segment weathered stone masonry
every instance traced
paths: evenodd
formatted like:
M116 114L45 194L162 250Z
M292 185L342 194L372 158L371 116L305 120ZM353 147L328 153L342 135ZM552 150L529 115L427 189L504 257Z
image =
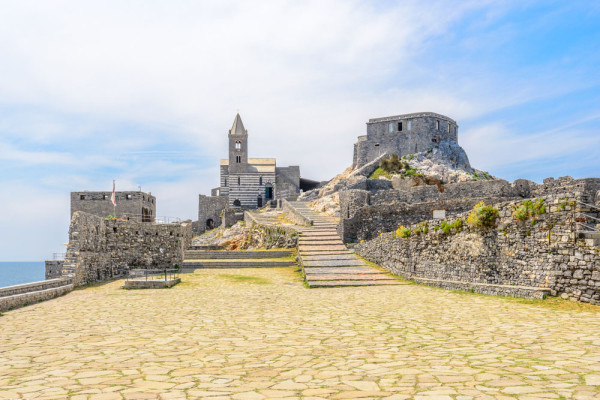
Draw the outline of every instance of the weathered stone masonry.
M157 224L141 223L108 219L77 211L73 216L69 230L69 243L61 276L73 275L75 286L95 281L127 274L130 268L153 268L172 267L183 260L184 250L190 245L192 236L191 223Z
M458 232L454 230L447 234L435 229L443 220L428 220L428 233L398 239L392 232L383 234L372 240L357 244L355 248L357 253L397 274L429 285L457 289L470 289L484 293L536 297L535 291L522 288L547 288L550 295L558 295L578 301L600 304L600 263L599 248L579 238L574 207L567 205L577 201L590 200L590 192L571 192L571 196L565 196L566 191L561 190L543 197L547 206L547 213L538 216L536 223L532 224L532 219L523 222L513 220L513 206L520 205L522 201L507 202L495 205L500 211L501 220L496 228L481 230L467 226ZM466 219L468 212L444 220L452 224L456 218ZM586 183L574 181L576 185L585 187ZM411 227L415 232L420 225L416 224Z

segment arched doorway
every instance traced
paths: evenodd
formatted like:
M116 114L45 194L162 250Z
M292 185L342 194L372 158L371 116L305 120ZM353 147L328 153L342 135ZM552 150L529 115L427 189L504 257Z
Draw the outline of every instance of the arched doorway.
M206 222L206 230L210 230L214 229L214 223L213 219L207 219Z
M241 203L239 199L235 199L237 200L234 200L233 205L235 207L241 207Z
M261 196L259 195L257 198L257 207L260 208L263 206L263 200Z
M267 184L265 188L265 201L268 201L273 199L273 189L272 184L268 183Z

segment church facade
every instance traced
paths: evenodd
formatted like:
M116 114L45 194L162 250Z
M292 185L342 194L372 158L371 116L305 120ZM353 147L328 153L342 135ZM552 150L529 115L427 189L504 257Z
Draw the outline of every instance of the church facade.
M228 134L228 159L220 159L220 186L211 190L211 196L200 195L198 219L200 233L219 226L221 212L228 208L243 210L264 207L269 201L285 198L295 198L300 192L300 166L277 167L276 158L250 158L248 151L248 133L243 124L241 117L238 113Z

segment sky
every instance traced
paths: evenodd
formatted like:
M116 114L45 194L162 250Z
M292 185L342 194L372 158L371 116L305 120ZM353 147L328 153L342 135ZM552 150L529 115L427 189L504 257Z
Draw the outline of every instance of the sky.
M144 190L157 196L157 215L196 219L198 194L207 194L218 185L218 160L227 156L227 134L238 110L249 133L250 157L276 157L278 165L300 165L303 178L327 180L351 165L353 144L365 132L367 119L423 111L441 112L459 123L459 143L468 153L472 166L511 181L520 177L540 182L545 178L569 175L577 178L600 177L600 1L506 1L262 0L258 2L227 0L180 1L44 1L7 0L0 2L0 207L3 213L0 226L0 261L43 260L65 250L70 215L69 192L85 190L111 190L114 178L118 190Z

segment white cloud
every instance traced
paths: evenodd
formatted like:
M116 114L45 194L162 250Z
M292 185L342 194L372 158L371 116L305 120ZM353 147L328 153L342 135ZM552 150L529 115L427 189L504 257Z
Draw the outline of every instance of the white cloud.
M217 185L217 160L226 156L227 133L238 107L250 136L250 155L277 157L279 165L301 165L302 176L324 181L351 164L353 142L365 132L365 122L372 117L419 111L435 111L457 119L461 127L460 142L465 145L474 166L492 169L509 158L513 162L559 153L557 132L542 138L509 131L504 125L486 120L465 128L463 119L474 120L493 111L561 94L597 83L597 76L579 79L587 70L563 74L565 67L558 64L526 70L500 71L491 68L488 60L478 58L480 50L503 43L511 29L493 24L524 2L472 1L432 1L373 2L357 0L267 0L253 3L233 0L140 2L59 0L51 2L20 0L0 3L0 106L0 134L0 169L34 170L17 188L31 196L64 199L69 190L100 189L116 178L123 189L135 189L139 185L158 196L159 215L194 217L198 195ZM569 130L579 141L564 150L574 152L593 141L577 126ZM23 214L22 225L35 226L57 221ZM466 18L471 25L465 37L456 37ZM475 56L465 60L448 49L458 50Z

